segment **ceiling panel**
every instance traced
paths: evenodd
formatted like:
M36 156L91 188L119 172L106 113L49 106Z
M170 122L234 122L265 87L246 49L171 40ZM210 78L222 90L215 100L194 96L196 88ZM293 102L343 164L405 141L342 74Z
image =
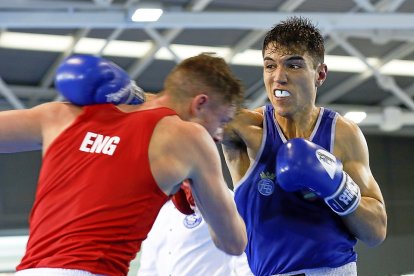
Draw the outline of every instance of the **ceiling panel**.
M404 0L393 1L387 0L294 0L290 1L258 0L165 0L161 1L117 0L32 0L10 1L0 0L0 77L5 82L7 91L0 90L0 107L4 109L17 108L3 94L12 92L24 103L29 106L56 99L57 95L50 77L59 62L68 55L73 53L78 42L86 38L97 38L107 46L114 41L150 42L148 49L134 48L127 50L136 57L119 56L105 53L105 47L96 52L112 60L129 72L145 90L156 91L161 89L165 77L175 64L174 60L161 60L156 58L157 51L172 44L202 46L198 50L212 46L230 49L232 57L250 50L258 50L256 66L236 64L236 59L229 59L232 68L246 88L248 100L261 104L265 103L260 54L264 34L276 23L292 15L308 16L320 27L326 38L326 47L328 55L354 58L354 62L364 61L365 57L376 58L380 64L397 59L414 63L414 1ZM404 112L414 112L412 70L410 66L398 75L383 75L376 66L360 72L353 73L330 70L325 85L318 90L318 101L329 106L335 106L345 111L355 105L370 111L374 105L378 114L388 105L401 107ZM59 51L14 49L1 43L5 35L11 32L34 34L48 34L73 38L73 43ZM165 9L160 21L165 23L131 23L128 16L134 8L146 4L157 4ZM409 122L395 133L404 133L414 122ZM328 68L341 67L341 64L328 64ZM380 128L374 126L378 133L383 133Z

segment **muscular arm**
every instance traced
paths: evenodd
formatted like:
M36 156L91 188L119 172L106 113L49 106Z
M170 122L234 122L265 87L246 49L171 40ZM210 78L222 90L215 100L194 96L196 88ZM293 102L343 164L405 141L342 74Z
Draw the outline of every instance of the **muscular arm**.
M213 140L205 129L197 124L181 121L177 118L170 117L162 120L157 126L152 137L157 137L161 139L152 139L150 145L150 159L151 169L156 180L161 189L167 194L174 194L184 179L190 179L192 191L197 207L208 224L213 241L217 247L229 254L239 255L244 251L247 241L245 225L236 208L234 200L228 191L228 188L223 176L219 154Z
M0 112L0 153L6 153L24 151L37 150L41 148L42 144L42 136L40 119L41 110L40 106L35 108L22 110L12 110Z
M355 212L343 217L345 223L351 232L359 239L370 246L375 246L380 244L386 238L387 218L384 201L383 197L378 184L371 172L369 164L369 153L365 138L357 125L342 118L338 119L335 143L335 155L341 159L344 165L344 169L359 186L361 193L361 202Z
M67 103L55 102L51 102L34 107L30 109L18 110L13 110L0 112L0 153L6 153L28 151L41 149L46 150L48 146L60 132L70 124L81 111L81 108L75 106Z
M211 138L204 135L205 139L197 141L196 147L200 152L196 157L194 161L194 166L189 177L192 181L192 191L197 205L206 221L210 227L210 232L215 243L218 248L225 249L229 240L233 244L241 244L242 251L238 251L237 248L227 248L226 251L232 254L239 255L243 252L247 242L247 236L244 223L237 210L232 196L228 191L227 185L224 179L219 155L216 146L212 142Z
M236 185L245 174L250 166L253 162L260 148L263 134L263 118L262 111L259 109L254 111L242 109L234 119L234 120L227 125L224 130L224 137L222 144L224 154L234 185Z

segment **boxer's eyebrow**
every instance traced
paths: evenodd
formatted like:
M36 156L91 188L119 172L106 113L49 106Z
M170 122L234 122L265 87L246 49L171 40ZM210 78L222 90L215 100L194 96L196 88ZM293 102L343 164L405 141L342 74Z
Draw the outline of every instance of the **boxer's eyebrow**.
M302 60L304 60L303 56L297 55L293 55L295 56L291 56L283 60L286 61ZM275 61L275 59L271 58L273 57L266 56L262 59L264 60Z
M293 56L292 56L286 59L286 61L291 61L300 60L304 60L303 56L297 55Z

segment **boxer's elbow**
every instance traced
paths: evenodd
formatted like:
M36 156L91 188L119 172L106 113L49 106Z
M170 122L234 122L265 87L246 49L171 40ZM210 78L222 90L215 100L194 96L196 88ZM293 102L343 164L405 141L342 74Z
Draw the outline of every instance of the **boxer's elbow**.
M385 236L378 236L374 237L372 236L368 238L362 240L364 243L365 244L370 247L374 247L378 246L383 243L384 239L385 241Z
M234 246L233 246L228 254L233 255L238 255L236 256L243 254L247 245L247 235L244 231L244 233Z
M240 239L230 242L223 243L219 244L216 244L217 247L224 252L230 255L233 255L238 256L242 254L243 254L247 244L247 237Z
M236 256L243 254L244 251L247 245L247 235L245 225L243 221L241 221L239 227L237 227L236 231L234 231L232 235L227 237L228 238L224 241L220 242L216 240L215 241L216 246L221 250L230 255L238 255Z
M387 232L387 228L386 223L382 225L377 227L373 234L366 237L363 240L366 245L370 247L374 247L378 246L384 242L386 238Z
M385 213L381 218L380 220L379 220L372 226L371 231L367 231L366 230L365 235L360 235L359 239L363 242L368 246L370 247L374 247L378 246L384 242L386 238L387 234L387 217Z

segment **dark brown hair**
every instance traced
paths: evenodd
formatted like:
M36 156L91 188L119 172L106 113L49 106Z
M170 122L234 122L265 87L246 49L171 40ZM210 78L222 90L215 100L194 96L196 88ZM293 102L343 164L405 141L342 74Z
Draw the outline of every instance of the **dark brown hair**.
M273 27L266 35L263 42L262 55L264 56L265 51L273 47L276 48L282 48L291 53L308 53L312 58L314 62L314 66L316 67L318 63L324 63L324 40L318 28L308 19L301 17L293 16L281 22Z

